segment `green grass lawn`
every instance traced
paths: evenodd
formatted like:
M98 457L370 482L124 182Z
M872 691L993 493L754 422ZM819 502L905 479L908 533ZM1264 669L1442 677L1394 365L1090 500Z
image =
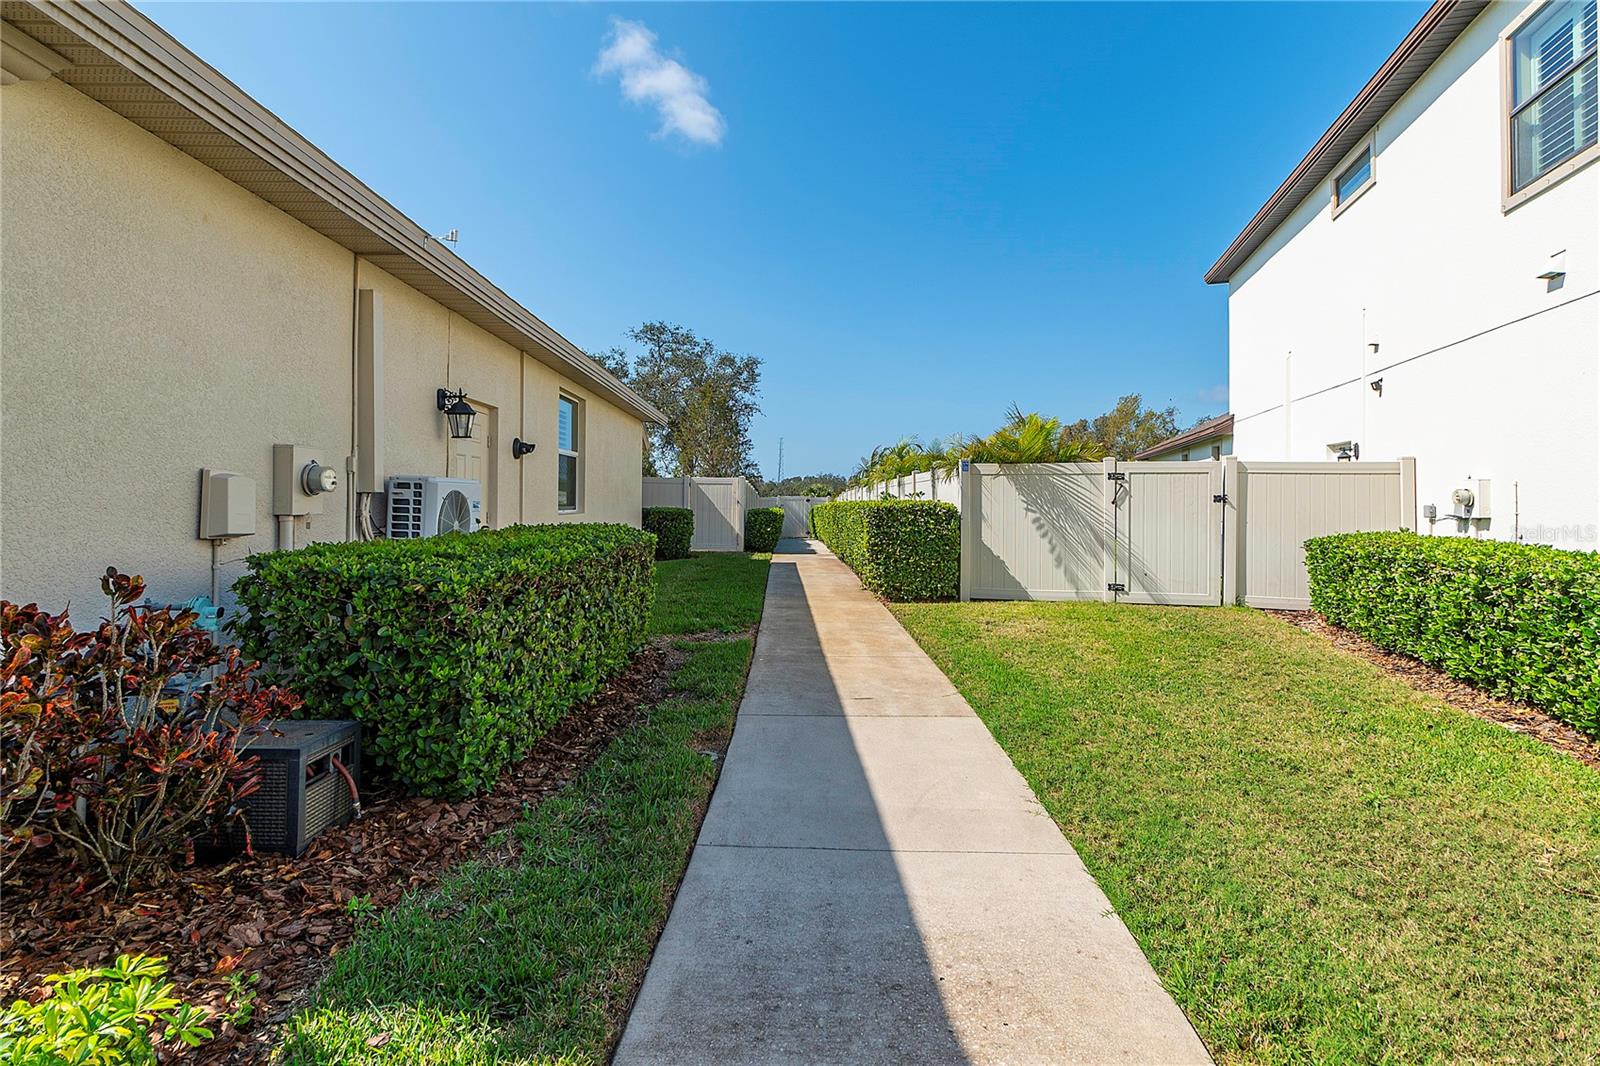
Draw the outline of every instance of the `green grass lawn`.
M666 917L715 778L716 764L704 751L722 746L730 731L753 645L749 639L677 642L687 656L673 677L674 696L621 736L569 786L537 807L507 833L513 859L466 863L431 891L410 898L365 929L337 959L313 1001L289 1026L282 1052L287 1063L401 1062L422 1064L603 1063ZM658 565L658 603L652 629L663 635L740 630L759 622L768 559L744 555L710 555Z
M1070 839L1213 1052L1228 1062L1600 1061L1600 775L1574 760L1418 693L1369 664L1258 611L1092 604L894 604L894 612L966 696Z
M654 619L654 631L659 634L684 634L708 632L734 633L749 629L759 623L770 556L728 552L698 554L688 559L657 562L657 596Z

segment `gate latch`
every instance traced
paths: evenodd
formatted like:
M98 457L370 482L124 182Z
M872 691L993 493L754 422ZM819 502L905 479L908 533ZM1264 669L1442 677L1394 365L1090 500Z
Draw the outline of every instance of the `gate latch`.
M1220 493L1218 494L1214 494L1212 498L1214 503L1227 503L1229 498L1226 493Z
M1125 472L1119 471L1112 471L1105 474L1106 479L1110 481L1125 481L1127 476Z
M1120 582L1113 582L1106 585L1106 590L1116 593L1125 593L1127 590L1125 584Z

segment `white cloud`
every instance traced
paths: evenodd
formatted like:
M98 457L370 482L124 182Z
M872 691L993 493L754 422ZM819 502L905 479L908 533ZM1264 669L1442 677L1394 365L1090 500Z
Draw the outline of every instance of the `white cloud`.
M722 114L707 98L708 86L705 78L658 52L656 35L640 22L613 18L611 32L595 63L596 75L617 74L624 97L631 101L654 105L661 119L660 137L675 133L696 144L719 145L726 131L726 123Z

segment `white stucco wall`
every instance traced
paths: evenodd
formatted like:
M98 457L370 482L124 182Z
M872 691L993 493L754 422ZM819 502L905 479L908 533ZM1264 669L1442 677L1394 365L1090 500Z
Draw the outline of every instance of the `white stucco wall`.
M1230 280L1230 394L1237 454L1246 459L1325 460L1331 442L1359 441L1363 460L1417 456L1418 504L1435 503L1445 515L1451 489L1492 479L1491 519L1478 525L1477 534L1585 549L1600 548L1600 166L1590 165L1508 212L1502 210L1500 33L1525 9L1521 4L1491 5L1380 122L1375 132L1375 184L1334 218L1326 181ZM1558 289L1538 277L1563 250L1567 277ZM1464 533L1464 524L1441 519L1434 533ZM1369 387L1381 377L1381 395Z
M383 295L386 473L446 473L450 443L434 397L438 386L462 387L497 410L502 424L490 458L498 476L497 523L556 521L554 397L563 386L586 400L585 505L577 519L639 523L641 422L318 234L111 111L54 79L6 86L0 99L0 596L58 608L69 602L80 625L94 621L102 609L97 577L107 565L146 576L151 597L174 602L209 591L211 544L197 538L199 470L229 469L256 480L256 534L221 545L223 589L240 575L246 554L273 548L272 444L302 443L341 472L341 488L325 497L325 513L297 521L297 543L345 537L348 480L343 472L352 447L352 319L356 286ZM520 434L540 447L520 462L510 458L511 439Z

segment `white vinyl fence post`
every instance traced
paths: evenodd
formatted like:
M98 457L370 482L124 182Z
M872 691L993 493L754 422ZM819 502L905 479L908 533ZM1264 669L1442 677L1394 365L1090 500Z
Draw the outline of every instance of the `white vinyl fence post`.
M1236 457L1230 456L1221 461L1222 490L1224 497L1221 512L1222 546L1222 606L1231 606L1239 601L1243 554L1243 529L1245 516L1242 507L1243 494L1239 462Z
M967 460L960 462L959 489L961 496L960 523L959 584L959 599L964 602L971 600L973 577L979 533L979 507L980 487L978 481L980 475Z
M1400 457L1400 512L1403 528L1413 532L1417 532L1416 479L1416 457Z

